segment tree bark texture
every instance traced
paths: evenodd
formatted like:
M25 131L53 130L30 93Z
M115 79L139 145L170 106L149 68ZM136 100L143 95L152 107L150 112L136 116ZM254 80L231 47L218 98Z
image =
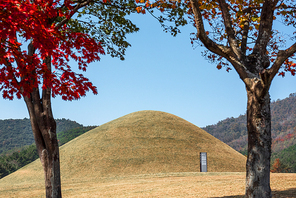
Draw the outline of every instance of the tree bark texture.
M247 89L248 102L247 105L247 117L248 139L248 154L246 166L246 191L245 195L249 198L271 198L270 179L270 167L271 145L271 123L270 102L270 98L268 90L270 86L264 87L261 80L252 79Z
M40 100L39 89L35 89L31 94L30 97L25 96L24 98L29 112L32 129L34 136L38 152L44 171L45 180L46 198L62 198L61 191L60 168L59 152L59 148L56 133L56 123L53 117L51 109L50 98L50 94L48 98L46 91L50 90L44 90L43 96Z

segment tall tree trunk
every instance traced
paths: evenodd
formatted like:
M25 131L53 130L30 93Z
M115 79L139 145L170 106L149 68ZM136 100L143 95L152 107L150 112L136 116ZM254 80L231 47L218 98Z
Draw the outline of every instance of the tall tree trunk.
M42 164L44 170L45 184L46 194L46 198L62 198L61 191L60 168L59 150L56 132L56 123L53 117L51 109L50 98L47 94L45 89L42 97L40 100L39 94L39 90L35 89L29 97L25 96L24 98L29 112L32 129L34 136L40 160Z
M271 119L270 106L269 85L264 85L263 81L256 78L251 80L249 84L246 86L248 99L247 108L247 117L248 139L248 154L246 166L246 197L251 198L271 198L270 179L270 167L271 145Z
M29 113L33 133L36 145L40 160L44 170L46 198L62 198L61 191L60 166L59 152L59 148L57 139L56 128L56 123L53 116L51 105L51 88L49 87L42 89L42 97L40 97L40 91L38 85L29 93L24 93L23 96L25 102ZM51 73L51 57L49 56L43 60L47 67L47 72ZM35 52L35 48L33 46L32 41L28 46L28 55L32 57ZM35 76L34 82L37 82L37 76ZM50 79L42 79L45 81L50 81Z

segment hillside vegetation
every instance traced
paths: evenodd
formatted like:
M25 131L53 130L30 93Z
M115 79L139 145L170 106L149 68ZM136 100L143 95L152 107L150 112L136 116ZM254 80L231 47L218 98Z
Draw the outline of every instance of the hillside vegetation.
M35 144L33 144L29 146L26 146L20 151L13 152L12 154L5 156L0 156L0 178L4 177L13 172L14 172L20 168L30 163L38 158L38 153Z
M22 119L12 119L0 120L0 154L4 152L10 151L12 150L16 151L20 149L20 148L24 146L33 144L34 143L34 139L30 123L30 120L26 118ZM60 133L62 131L67 131L67 130L79 127L83 127L82 125L74 121L73 121L66 119L56 119L57 127L57 133Z
M272 152L279 152L288 147L296 144L296 94L290 94L290 96L282 100L273 101L271 104L271 122L272 140L273 138L272 147ZM238 151L245 151L247 148L247 136L246 117L246 113L236 118L228 118L219 122L216 124L207 126L203 128L206 131L215 137L229 145L233 148Z
M208 152L208 172L241 172L245 171L246 158L244 156L198 127L174 115L162 112L150 111L142 111L126 115L96 128L83 134L64 145L60 149L62 180L77 180L82 181L91 178L108 177L112 176L115 177L131 175L176 172L198 172L200 164L199 159L199 152ZM6 182L13 183L16 185L28 182L40 182L43 178L43 171L39 159L9 175L0 180L2 184Z
M14 152L4 155L0 156L0 178L7 176L7 175L32 162L39 158L36 146L35 144L31 144L33 145L23 147ZM86 127L81 127L72 129L58 133L57 137L59 142L59 145L62 145L68 142L82 134L96 127L97 126L90 126Z
M295 144L279 152L273 153L271 158L271 162L274 162L277 158L279 159L281 164L282 164L286 167L288 172L295 173L296 173L296 144ZM286 171L285 169L284 172Z

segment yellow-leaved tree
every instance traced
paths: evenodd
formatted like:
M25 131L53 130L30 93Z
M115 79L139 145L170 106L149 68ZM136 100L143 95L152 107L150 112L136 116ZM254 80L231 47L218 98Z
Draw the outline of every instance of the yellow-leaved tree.
M246 189L245 193L246 197L272 197L270 186L271 128L270 98L269 91L272 81L276 75L284 76L287 71L295 75L295 63L292 61L296 51L296 44L294 39L296 38L296 0L249 0L245 1L241 0L157 0L153 2L136 0L137 5L139 6L138 11L144 13L144 9L150 12L152 8L157 9L161 12L157 17L164 27L174 35L179 32L178 26L183 25L190 24L194 26L196 31L192 39L192 43L196 41L206 49L205 57L217 63L218 70L224 67L228 71L234 68L245 85L248 99L247 104L248 151L246 167ZM282 26L289 26L286 28L281 28L275 29L273 26L276 21L280 21ZM288 36L289 41L285 45L284 34ZM174 25L170 26L165 22L174 22ZM203 68L203 65L196 65Z

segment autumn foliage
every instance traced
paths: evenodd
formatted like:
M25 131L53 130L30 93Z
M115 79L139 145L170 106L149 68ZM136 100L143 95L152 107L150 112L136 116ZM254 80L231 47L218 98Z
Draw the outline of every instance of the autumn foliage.
M94 61L100 60L99 54L104 54L104 51L100 44L93 39L87 34L73 31L65 24L58 26L56 22L61 22L70 18L74 14L68 10L73 10L73 2L69 0L64 1L56 0L41 1L5 0L0 1L0 34L1 40L0 45L0 90L3 94L3 97L12 100L15 95L20 99L22 95L27 96L35 88L41 85L43 89L48 88L52 88L52 96L61 95L64 100L70 100L77 99L86 94L86 91L91 90L96 94L96 87L86 78L82 74L78 74L71 70L69 63L70 59L77 61L79 69L85 71L88 64ZM46 58L49 58L53 67L53 72L46 64ZM33 48L34 54L28 54L29 48ZM22 44L29 44L27 50Z
M273 79L278 74L283 76L288 71L294 76L296 72L295 68L296 66L293 61L296 51L296 44L293 40L296 34L295 30L284 26L292 26L296 27L296 7L295 0L280 1L278 0L256 0L252 1L232 0L162 0L155 1L163 6L155 6L161 13L166 12L159 17L159 21L163 23L175 21L176 28L180 23L174 20L187 17L186 21L180 24L191 23L196 28L196 32L192 34L192 44L196 43L200 46L205 47L204 56L210 61L216 63L218 69L226 68L226 72L234 68L246 87L248 101L247 102L248 155L246 165L246 189L245 193L246 197L272 197L270 185L270 167L271 145L272 141L271 132L271 123L270 100L269 90ZM283 28L275 27L276 21L280 21Z
M271 168L271 172L274 173L280 173L281 171L281 167L280 169L281 165L279 158L278 158L276 159L275 159L274 163Z
M289 171L289 167L286 166L281 163L279 158L275 159L275 160L271 168L270 172L275 173L288 173Z
M258 35L261 19L260 15L263 2L258 0L254 1L231 0L226 2L229 7L229 11L235 38L239 41L238 46L248 55L252 53L254 49L254 45ZM166 12L166 18L160 17L161 22L168 22L187 20L181 24L183 25L187 24L187 22L195 24L190 0L157 0L153 1L143 0L136 0L139 6L137 8L138 12L145 13L145 9L155 8L162 12ZM227 45L228 41L228 37L223 22L222 11L218 1L214 0L198 0L199 8L205 23L209 27L205 32L206 36L216 42L222 45ZM278 1L279 3L275 8L273 20L277 20L282 24L288 26L296 26L295 17L296 17L295 4L295 0L288 0L286 1ZM270 58L270 62L273 64L280 49L284 47L288 40L295 38L296 32L295 30L290 36L285 32L273 28L266 53ZM207 50L206 49L203 53L206 59L217 64L217 69L225 68L228 73L232 68L228 61L222 57ZM284 76L286 72L292 73L293 77L296 73L296 65L294 62L295 56L293 55L286 60L278 74ZM196 34L192 34L191 43L193 44L204 45L197 39ZM247 34L248 36L248 43L244 43L243 37Z
M253 53L255 41L258 37L261 19L260 15L263 1L250 1L232 0L228 2L230 15L235 36L239 42L238 46L242 48L242 51L245 51L247 55ZM219 5L218 1L204 1L200 7L204 18L212 29L206 32L213 41L226 45L228 41L225 27L220 24L223 24L222 12ZM281 24L295 26L295 20L291 20L293 15L295 18L295 2L292 0L287 1L280 1L281 3L276 6L274 19L283 22ZM273 32L270 37L266 52L270 59L271 64L275 62L278 53L281 48L285 46L287 34L279 30L273 29ZM231 68L228 62L220 56L206 51L203 55L209 60L217 63L217 68L220 69L224 66L228 72ZM295 75L295 71L296 65L293 61L294 55L286 60L283 65L282 70L279 71L279 75L285 76L285 72L289 72L293 75ZM244 43L243 37L247 34L248 36L248 43ZM296 33L295 31L293 35L289 35L291 39Z

